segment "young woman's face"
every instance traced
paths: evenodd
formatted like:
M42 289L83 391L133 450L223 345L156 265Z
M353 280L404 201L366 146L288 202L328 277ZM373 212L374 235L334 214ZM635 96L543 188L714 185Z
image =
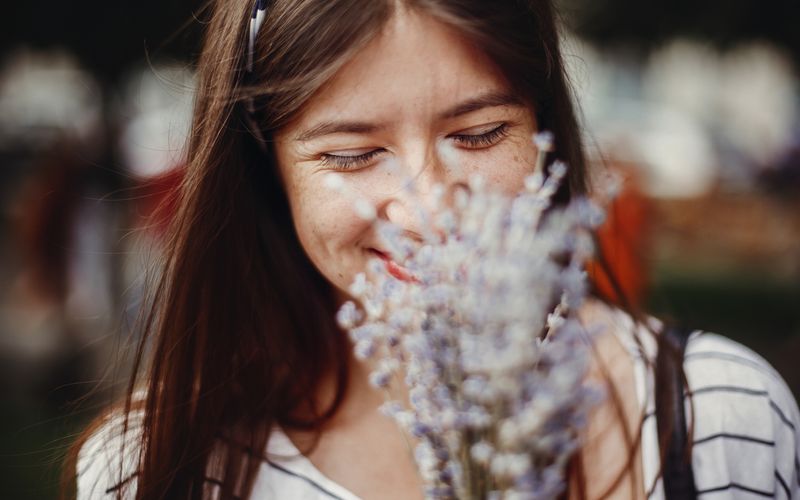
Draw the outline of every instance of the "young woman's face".
M431 205L434 185L441 184L447 193L464 186L471 175L479 172L489 187L512 194L518 191L535 164L536 150L531 138L537 129L533 111L513 95L509 84L490 60L452 29L430 17L401 11L388 23L383 32L352 59L308 103L294 122L275 134L276 159L285 186L299 240L313 263L338 290L345 293L356 274L366 269L366 263L383 249L370 223L359 216L353 205L356 198L373 205L378 216L400 226L412 238L420 234L419 208ZM403 182L413 178L415 195L403 188ZM343 189L331 190L331 176ZM452 168L454 156L460 168Z

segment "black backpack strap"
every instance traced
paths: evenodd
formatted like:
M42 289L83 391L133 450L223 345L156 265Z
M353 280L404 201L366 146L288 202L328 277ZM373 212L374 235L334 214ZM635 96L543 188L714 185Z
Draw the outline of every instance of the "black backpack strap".
M691 330L683 328L666 327L663 333L664 337L657 354L655 385L655 411L659 440L663 447L663 436L668 436L663 467L663 482L666 500L695 499L697 495L691 461L687 448L687 426L684 409L683 383L679 369L682 364L685 349Z

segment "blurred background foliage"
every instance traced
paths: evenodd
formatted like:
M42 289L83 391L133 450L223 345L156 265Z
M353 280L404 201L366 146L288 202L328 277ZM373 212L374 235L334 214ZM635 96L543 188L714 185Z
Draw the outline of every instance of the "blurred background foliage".
M70 3L18 3L0 21L0 396L0 480L5 498L40 499L57 497L59 464L65 448L84 423L118 394L125 377L125 347L136 340L135 318L169 210L156 211L180 177L183 142L188 132L195 60L206 13L199 2L171 0L127 3L87 0ZM644 2L629 0L558 0L565 26L565 53L581 108L590 154L598 169L614 169L628 180L601 241L631 298L660 316L730 336L762 354L783 376L797 396L800 392L800 217L800 90L798 83L800 4L795 0L681 0Z

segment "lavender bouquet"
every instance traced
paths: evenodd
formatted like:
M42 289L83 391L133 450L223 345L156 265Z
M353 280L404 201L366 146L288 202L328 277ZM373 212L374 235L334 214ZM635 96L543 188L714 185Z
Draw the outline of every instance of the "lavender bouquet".
M555 161L545 178L542 167L552 139L542 133L534 138L540 150L535 173L526 179L524 192L513 198L487 190L480 177L470 179L469 190L460 192L449 206L440 205L426 220L424 242L409 241L398 226L376 219L368 207L358 206L365 217L370 218L394 261L401 262L411 279L398 279L397 271L378 258L370 262L367 272L358 275L349 290L357 302L345 302L336 319L349 332L359 359L373 358L376 367L369 380L375 387L387 389L388 399L381 410L395 419L409 438L427 498L490 499L555 498L565 489L565 465L579 445L579 434L593 405L600 399L599 390L585 385L590 340L576 313L589 291L583 266L593 251L589 232L602 221L602 211L587 200L577 198L565 207L551 206L553 196L566 175L567 165ZM403 379L408 392L394 398L388 390L395 379Z

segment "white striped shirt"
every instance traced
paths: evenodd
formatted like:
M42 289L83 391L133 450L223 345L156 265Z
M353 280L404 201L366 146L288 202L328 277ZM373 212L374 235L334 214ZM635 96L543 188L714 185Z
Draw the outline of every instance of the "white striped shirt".
M686 351L684 367L694 402L695 422L692 459L698 496L704 499L792 498L800 500L800 464L798 460L800 415L796 401L780 375L760 356L742 345L719 335L697 331L690 336ZM358 500L357 496L321 473L292 443L280 429L276 428L270 438L251 498L313 500L331 499ZM654 379L652 369L656 351L655 339L642 329L634 330L629 315L618 311L618 327L612 329L633 358L637 397L642 408L646 408L641 447L645 488L649 490L659 470L658 440L654 412ZM118 464L119 440L111 430L116 426L112 423L93 436L81 451L78 464L78 499L106 498L111 494L119 474L113 472L112 464ZM665 499L660 477L648 498L655 500ZM209 496L214 498L217 491L214 480L210 479L207 485ZM692 415L687 397L687 426L691 427ZM126 470L132 471L132 461L127 461Z
M800 465L798 461L800 413L796 402L786 383L768 362L747 347L717 334L695 331L689 338L683 364L694 405L694 424L692 464L698 497L705 499L800 498ZM634 333L629 316L620 312L620 319L627 327L613 329L633 358L639 404L646 409L641 446L645 488L649 491L658 473L660 462L655 414L653 366L657 349L655 339L641 328ZM664 500L663 484L659 477L649 499ZM685 403L687 427L691 428L692 416L690 404L687 397Z

